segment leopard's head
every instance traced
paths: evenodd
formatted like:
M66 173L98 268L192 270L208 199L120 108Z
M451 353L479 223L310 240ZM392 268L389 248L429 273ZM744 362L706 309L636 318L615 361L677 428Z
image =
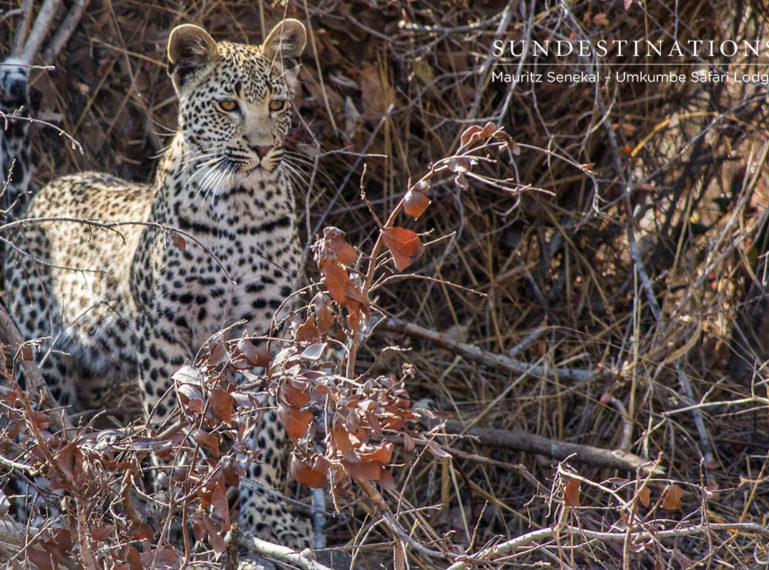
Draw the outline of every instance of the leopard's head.
M215 41L203 28L189 24L178 26L171 31L168 45L169 71L179 99L179 127L204 178L215 181L234 177L245 178L255 174L274 171L284 159L284 143L291 125L292 97L296 84L300 57L306 42L306 29L298 20L286 19L275 26L260 46Z

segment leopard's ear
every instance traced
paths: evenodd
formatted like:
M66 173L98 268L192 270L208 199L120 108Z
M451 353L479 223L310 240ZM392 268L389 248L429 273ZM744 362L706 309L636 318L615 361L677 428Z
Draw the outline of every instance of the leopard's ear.
M289 85L293 89L298 71L298 61L305 47L307 36L305 26L299 21L295 19L284 19L275 26L267 36L262 46L262 54L279 69L285 72Z
M184 24L175 27L170 34L168 44L168 56L169 62L168 71L178 90L186 82L189 77L194 76L199 72L207 69L220 57L215 40L201 27L191 24Z

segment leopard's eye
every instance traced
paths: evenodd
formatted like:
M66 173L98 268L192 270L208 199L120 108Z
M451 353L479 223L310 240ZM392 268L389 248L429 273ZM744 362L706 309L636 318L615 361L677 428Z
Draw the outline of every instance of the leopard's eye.
M238 104L236 100L232 99L226 99L217 101L218 106L225 112L232 112L238 109Z
M269 102L269 107L270 111L275 112L281 111L285 108L288 103L286 100L274 99Z

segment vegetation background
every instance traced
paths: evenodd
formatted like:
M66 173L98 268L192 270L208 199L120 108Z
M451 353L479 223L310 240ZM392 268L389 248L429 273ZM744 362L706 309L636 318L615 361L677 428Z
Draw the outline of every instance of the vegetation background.
M492 50L495 40L669 39L769 40L766 4L760 0L634 1L357 0L144 2L131 0L94 0L52 69L33 73L39 119L54 123L82 145L82 152L51 128L39 125L32 131L38 185L66 172L93 169L147 182L175 126L175 98L164 68L168 31L183 21L201 24L217 39L256 43L283 16L299 18L310 30L296 101L298 115L290 146L304 157L298 198L308 245L328 226L339 227L360 253L370 252L380 231L371 213L384 221L408 189L436 162L468 150L459 137L470 126L496 125L471 145L478 164L455 163L430 181L430 206L416 222L403 217L399 224L420 233L426 249L403 273L388 268L372 302L381 324L359 350L357 373L398 375L408 363L406 386L412 402L451 422L442 429L422 425L423 442L410 452L398 445L390 469L395 487L383 494L398 523L393 526L351 501L328 531L329 541L356 554L364 567L401 565L391 544L405 544L409 564L420 568L461 567L464 555L493 567L516 566L619 568L757 567L768 559L767 386L765 231L768 204L766 82L506 82L492 79L496 71L549 70L547 56L499 59ZM627 58L570 58L558 71L637 72ZM691 67L651 56L642 70L686 73L713 69L711 58L686 58ZM761 57L732 57L732 71L767 74L769 59L764 48ZM0 45L9 47L18 21L0 16ZM481 145L500 126L514 144ZM320 273L308 255L308 279L317 285ZM16 2L0 2L0 13L8 14Z

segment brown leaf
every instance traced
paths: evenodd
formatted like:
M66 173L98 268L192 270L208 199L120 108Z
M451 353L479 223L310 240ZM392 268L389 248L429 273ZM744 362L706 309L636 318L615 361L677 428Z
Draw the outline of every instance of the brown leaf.
M379 446L370 445L364 446L358 451L358 455L362 461L375 461L383 465L389 464L392 458L393 450L394 447L392 443L386 441Z
M223 481L219 480L216 484L210 497L210 501L214 514L225 521L222 530L228 530L229 524L229 507L225 487Z
M300 408L307 404L310 400L310 396L308 395L302 390L289 383L285 383L280 389L280 397L283 402L294 408Z
M477 125L472 125L464 130L460 137L460 146L463 147L469 146L473 142L479 138L480 138L481 127Z
M377 481L379 480L384 469L378 462L371 461L357 462L342 460L341 462L346 472L354 479L369 481Z
M334 325L335 319L333 312L330 305L330 300L327 295L318 292L313 299L313 308L316 326L322 331L326 331Z
M128 564L130 570L143 570L144 567L142 563L140 554L138 550L134 545L128 545L124 547L122 552L123 558Z
M296 330L294 340L297 342L312 342L323 338L323 334L321 330L319 330L315 323L313 316L309 316Z
M331 226L324 228L324 238L333 254L333 258L340 263L344 264L348 264L352 263L356 260L357 256L353 247L345 240L346 234L341 230L335 227Z
M233 417L235 401L232 395L224 390L214 388L210 390L209 397L209 401L214 417L219 419L229 424L233 424Z
M206 364L210 367L215 367L229 360L229 356L226 343L220 335L216 335L212 340L207 347L209 351L206 360Z
M136 540L144 540L151 541L153 537L153 531L151 526L147 523L142 523L133 528L133 538Z
M20 352L22 360L27 361L32 361L34 358L33 352L29 345L23 344L20 348Z
M309 425L313 415L308 411L303 411L297 408L291 407L281 402L278 406L278 415L280 420L289 436L295 440L299 439L305 436Z
M55 455L56 462L58 467L70 482L76 481L82 470L82 454L74 441L69 443Z
M383 488L390 489L395 489L395 481L391 473L386 468L382 468L378 482Z
M580 507L580 489L581 481L574 478L569 478L564 489L564 504L568 507Z
M312 467L307 464L296 456L292 456L290 464L290 473L293 479L299 483L306 484L308 487L317 489L326 487L326 470L316 467Z
M202 429L196 429L191 432L192 439L206 449L213 457L218 458L220 455L218 438Z
M323 261L319 266L320 271L323 276L323 282L334 300L341 305L344 305L345 295L345 288L350 281L348 274L340 265L335 262L329 261Z
M679 486L675 484L671 484L666 491L661 505L663 509L671 511L679 509L681 504L681 500L683 496L683 489Z
M411 230L401 227L383 228L383 239L385 244L392 253L396 267L400 272L411 264L414 259L420 255L423 249L422 244L417 234Z
M349 435L344 426L339 423L335 423L332 427L331 432L331 438L334 445L339 452L346 458L353 461L357 459L355 455L352 442L350 440Z
M417 220L425 211L432 201L423 193L412 188L408 190L404 199L404 207L406 214Z
M640 489L639 489L637 494L639 499L644 507L648 507L650 503L650 489L645 485Z
M442 459L450 458L452 456L441 448L435 441L431 440L424 440L425 443L428 450L435 456Z
M252 366L263 368L269 368L273 356L264 345L255 345L250 339L242 338L238 342L237 349L245 358L248 363Z
M114 527L108 524L104 524L93 529L91 535L93 540L100 541L98 542L104 541L114 533Z
M181 235L176 232L171 232L171 239L173 246L182 251L185 251L186 247L186 241Z

